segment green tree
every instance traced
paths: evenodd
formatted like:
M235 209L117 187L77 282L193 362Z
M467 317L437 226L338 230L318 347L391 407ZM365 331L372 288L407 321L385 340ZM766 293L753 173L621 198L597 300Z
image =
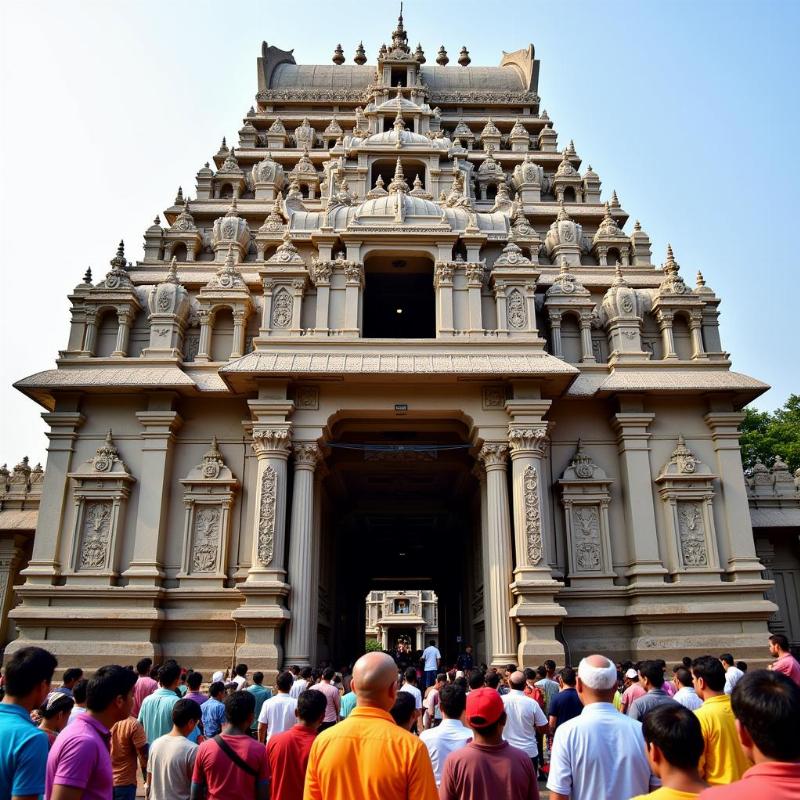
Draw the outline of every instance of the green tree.
M367 638L365 645L365 651L370 652L381 651L381 644L378 639L372 638Z
M800 395L792 393L782 407L773 412L761 411L751 408L745 408L746 416L740 428L743 463L746 468L751 468L758 459L770 467L775 456L780 455L787 463L792 472L800 467Z

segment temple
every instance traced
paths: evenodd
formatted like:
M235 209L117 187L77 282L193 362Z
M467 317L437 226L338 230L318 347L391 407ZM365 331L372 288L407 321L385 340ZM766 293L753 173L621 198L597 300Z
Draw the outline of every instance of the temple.
M718 335L719 298L700 273L689 283L672 248L655 264L648 235L570 142L562 143L540 100L534 47L503 54L497 67L473 67L466 47L453 62L442 46L430 65L421 46L411 49L402 17L371 66L360 44L350 65L337 45L331 65L297 65L291 51L264 44L257 65L258 91L237 135L198 170L194 192L183 191L145 231L142 260L130 261L121 242L105 275L86 274L70 295L69 333L55 367L22 379L15 386L43 407L50 440L46 469L40 475L35 536L16 538L15 572L5 585L18 584L8 654L33 641L85 666L171 656L200 670L240 661L271 674L285 664L346 663L363 651L370 591L393 597L402 589L436 597L436 639L446 659L470 641L480 662L537 664L550 656L561 664L597 650L619 659L734 651L739 658L764 659L767 621L776 610L754 540L738 442L741 408L769 387L734 371Z

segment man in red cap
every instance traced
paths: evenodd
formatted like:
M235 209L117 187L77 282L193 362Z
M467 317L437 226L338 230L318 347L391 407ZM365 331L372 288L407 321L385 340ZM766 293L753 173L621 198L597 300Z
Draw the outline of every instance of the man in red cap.
M521 750L514 747L502 738L506 717L503 700L496 690L482 687L467 694L466 711L466 720L474 735L472 742L449 755L445 763L439 793L440 800L484 800L489 797L503 798L507 800L539 800L539 794L536 773L528 756Z

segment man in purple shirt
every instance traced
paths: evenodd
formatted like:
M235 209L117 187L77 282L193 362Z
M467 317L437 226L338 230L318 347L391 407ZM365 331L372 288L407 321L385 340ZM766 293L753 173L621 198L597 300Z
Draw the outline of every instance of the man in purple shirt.
M208 695L202 694L200 691L200 687L203 681L203 674L193 671L188 674L186 681L188 687L188 691L184 698L193 700L201 706L209 699Z
M109 800L113 793L113 778L110 754L110 729L114 724L130 717L133 703L133 690L137 677L132 671L116 665L99 668L89 681L87 689L87 712L81 715L59 735L49 754L46 773L46 800Z

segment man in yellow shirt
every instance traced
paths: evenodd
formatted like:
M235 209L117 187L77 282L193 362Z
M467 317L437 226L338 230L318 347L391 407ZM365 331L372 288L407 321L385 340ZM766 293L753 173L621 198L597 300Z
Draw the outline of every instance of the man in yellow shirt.
M418 738L396 725L390 713L397 694L397 668L393 659L384 653L373 652L362 656L354 666L351 685L357 696L356 706L347 719L318 735L311 747L304 790L304 800L437 800L438 795L431 763L426 746Z
M752 765L740 747L730 697L724 693L725 681L725 671L720 661L711 655L698 657L692 663L693 684L697 694L704 702L695 712L700 723L705 744L703 756L700 763L700 774L710 785L724 785L739 780L747 769Z

